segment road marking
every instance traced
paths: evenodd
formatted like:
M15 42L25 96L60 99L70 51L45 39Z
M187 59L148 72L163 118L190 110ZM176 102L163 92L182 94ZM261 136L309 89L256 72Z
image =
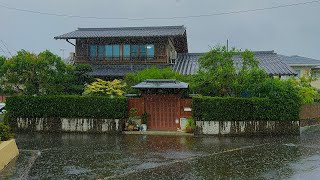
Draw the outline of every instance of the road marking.
M41 155L41 151L40 150L31 150L19 149L20 152L31 152L32 154L32 155L24 169L25 169L23 173L20 177L19 179L22 180L29 179L28 176L31 169L37 158ZM42 151L46 151L50 149L48 149L43 149Z

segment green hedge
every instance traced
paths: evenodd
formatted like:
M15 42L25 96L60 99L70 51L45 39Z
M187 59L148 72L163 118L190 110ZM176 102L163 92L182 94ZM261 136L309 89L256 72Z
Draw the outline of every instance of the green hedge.
M277 100L272 100L265 98L248 98L226 97L213 97L199 96L197 97L193 97L193 102L192 106L193 111L193 115L197 120L210 121L250 121L254 120L259 121L294 121L299 120L299 115L300 107L299 103L291 103L293 102L283 104L278 102Z
M11 117L18 117L29 118L40 117L50 117L79 118L108 118L110 119L123 118L127 116L127 99L123 97L117 98L102 97L74 96L17 96L15 97L9 97L6 101L6 108Z
M13 136L10 132L10 127L2 123L0 123L0 141L6 141L13 137Z

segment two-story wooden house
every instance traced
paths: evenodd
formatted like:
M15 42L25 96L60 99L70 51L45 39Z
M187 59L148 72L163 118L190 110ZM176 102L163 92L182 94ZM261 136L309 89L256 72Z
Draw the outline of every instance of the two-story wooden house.
M93 69L91 75L96 77L115 78L120 78L131 72L138 71L151 66L157 66L160 68L171 66L176 71L185 75L194 74L198 68L198 58L204 53L188 53L187 33L185 26L160 26L158 27L132 27L110 28L79 28L78 30L55 37L55 39L64 39L71 44L75 46L75 54L73 58L75 64L84 63L91 64ZM256 53L255 58L260 61L260 67L264 69L270 76L279 76L296 75L295 71L281 61L279 55L271 51L260 51ZM241 66L241 60L239 56L234 56L235 65ZM72 43L70 40L76 40Z
M135 27L113 28L79 28L78 30L59 36L55 37L55 39L63 39L75 46L74 64L83 63L91 64L93 68L92 76L100 76L121 77L128 73L143 69L155 65L160 67L167 67L174 63L177 57L177 53L187 53L188 51L186 28L183 26L165 26L161 27ZM71 39L75 39L75 44L69 41Z
M105 79L120 78L124 77L127 73L138 71L152 66L156 66L160 68L171 66L173 70L185 75L195 74L199 67L198 60L204 53L189 53L188 49L186 28L183 26L164 26L160 27L134 27L112 28L80 28L77 30L54 38L56 39L64 39L71 44L75 46L75 54L73 59L75 64L84 63L92 65L93 70L90 75L97 77L104 77ZM149 115L148 126L151 129L164 130L174 130L182 128L186 118L191 116L191 99L183 99L180 92L184 89L189 88L187 84L173 80L148 80L133 87L141 90L143 92L152 92L165 91L171 93L142 93L142 96L138 98L129 98L129 107L136 107L139 111L140 116L144 111ZM261 51L255 53L255 58L260 61L259 66L265 70L271 76L295 75L295 72L287 65L279 60L279 56L272 51ZM236 67L240 67L242 63L242 59L238 54L233 57Z

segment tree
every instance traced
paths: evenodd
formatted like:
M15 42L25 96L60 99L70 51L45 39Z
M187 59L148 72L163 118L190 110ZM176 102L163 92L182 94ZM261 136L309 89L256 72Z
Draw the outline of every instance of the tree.
M318 92L317 89L311 86L312 77L311 72L306 72L302 77L298 78L291 78L287 81L289 81L296 86L294 87L297 89L299 97L300 98L302 103L304 104L313 103L317 97L318 96Z
M90 65L86 64L77 64L73 66L71 65L67 65L67 73L69 78L68 79L66 82L67 83L65 87L66 87L65 92L67 94L75 94L80 95L84 92L85 88L85 84L87 84L93 82L94 80L88 73L92 71L92 67Z
M97 78L95 82L93 82L90 84L86 85L85 90L83 94L84 95L104 96L108 96L112 97L117 96L122 96L124 93L123 89L125 86L122 82L122 81L116 79L112 81L105 81L101 79Z
M131 88L133 86L148 79L174 79L179 80L184 82L188 82L188 76L184 76L180 74L177 72L173 71L171 67L163 68L165 69L160 69L154 66L153 67L142 70L135 73L131 73L126 76L124 80L124 81L126 84L126 90L125 88L126 93L137 93L137 91Z
M81 94L84 88L84 82L88 80L86 73L90 70L88 66L76 66L66 65L59 56L56 55L47 50L42 52L37 55L33 53L28 52L24 50L20 50L16 55L9 59L4 62L1 68L2 77L3 83L3 87L4 91L14 94L33 95L63 94L72 94L76 93Z
M199 70L195 76L192 85L197 93L200 93L204 95L215 96L238 96L244 92L249 90L246 85L251 85L257 82L253 79L257 77L262 79L258 81L259 83L268 76L266 73L258 68L258 61L254 57L254 53L248 50L241 52L233 48L229 50L224 46L219 46L214 48L210 51L202 56L199 60ZM232 57L238 55L242 58L241 66L238 70Z

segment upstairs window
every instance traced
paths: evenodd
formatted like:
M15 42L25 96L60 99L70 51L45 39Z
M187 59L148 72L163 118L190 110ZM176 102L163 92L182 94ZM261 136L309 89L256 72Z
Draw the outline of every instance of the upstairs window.
M146 45L131 45L131 59L134 60L146 60L146 59L150 60L154 59L154 46L153 44L150 44Z
M147 58L150 59L154 59L154 45L152 44L148 44L150 45L146 45L147 51Z
M139 56L140 54L140 60L145 60L147 56L147 54L146 45L140 45L139 48L140 52Z
M128 60L141 60L141 61L154 59L155 52L153 44L149 44L145 45L146 44L134 45L126 44L122 45L116 44L111 44L107 45L90 45L89 48L89 52L90 60L121 60L119 59Z
M139 45L132 45L131 48L131 60L138 60L139 54Z
M112 45L106 45L105 48L106 49L105 52L106 52L106 56L107 60L113 59L112 58Z
M130 45L127 44L123 46L123 59L126 60L130 60Z
M106 45L105 47L105 51L107 60L119 60L120 58L120 45L116 45L116 44L114 45Z
M97 56L97 46L95 45L91 45L89 46L90 56L90 60L95 60Z
M112 53L113 60L119 60L120 58L120 45L113 45L113 55Z
M103 45L99 45L98 48L98 60L104 60L104 46Z

